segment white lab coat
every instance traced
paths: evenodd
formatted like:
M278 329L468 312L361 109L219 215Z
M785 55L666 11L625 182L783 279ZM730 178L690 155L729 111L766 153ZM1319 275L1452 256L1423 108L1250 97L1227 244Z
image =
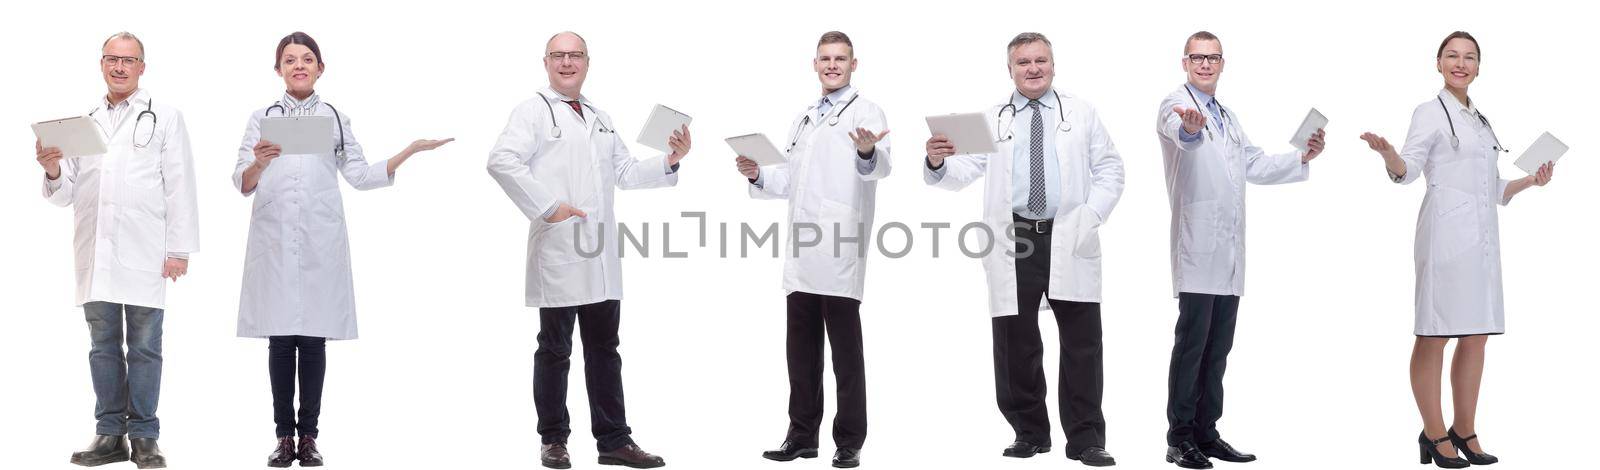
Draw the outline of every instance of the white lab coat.
M1171 219L1169 244L1174 298L1181 292L1238 296L1243 294L1245 266L1245 184L1278 184L1304 181L1309 178L1309 164L1302 163L1303 153L1299 150L1269 155L1250 141L1233 110L1219 104L1226 117L1220 124L1200 102L1198 109L1207 116L1207 129L1201 130L1199 140L1187 143L1182 140L1182 118L1172 111L1174 107L1197 109L1185 85L1167 96L1158 109L1156 126L1163 153Z
M1407 171L1397 182L1407 184L1426 176L1427 188L1418 217L1415 245L1415 334L1427 337L1504 333L1504 309L1496 202L1502 206L1510 202L1503 196L1509 181L1498 176L1498 144L1491 128L1447 91L1440 91L1439 100L1431 99L1416 106L1401 154ZM1451 119L1459 142L1459 149L1451 148Z
M1058 125L1059 113L1044 111L1046 144L1055 149L1061 182L1061 202L1053 219L1050 274L1045 299L1098 303L1101 299L1101 250L1098 231L1117 203L1124 185L1124 172L1121 158L1093 107L1085 101L1066 93L1060 93L1060 106L1071 129L1063 133ZM1001 105L989 109L992 134L1002 139L995 154L959 155L944 159L945 174L938 181L924 167L925 178L929 184L949 190L960 190L981 177L985 178L983 221L993 236L982 243L994 242L982 259L989 291L989 311L994 317L1018 314L1013 223L1012 163L1014 138L1010 138L1011 113ZM1047 300L1041 300L1041 309L1049 309Z
M885 114L876 104L857 96L859 91L852 88L838 99L828 114L839 116L838 125L829 125L815 102L791 124L787 142L796 142L786 153L787 163L761 168L759 187L753 184L748 188L750 196L757 199L789 199L787 219L792 230L787 232L782 286L786 293L801 292L863 300L866 254L870 248L877 181L890 174L890 142L887 137L875 145L876 162L870 172L862 175L857 166L858 154L854 143L848 134L861 127L878 134L887 128ZM798 230L798 238L821 241L813 246L799 247L795 227L797 223L815 225L815 230L809 228ZM853 98L853 103L841 110Z
M358 338L347 226L337 177L341 176L358 191L391 186L394 180L387 170L387 159L369 163L352 131L350 116L340 111L346 152L337 156L332 148L319 154L281 155L266 166L254 191L242 194L253 198L240 298L237 337L299 335L341 340ZM242 190L243 172L255 162L253 148L260 140L260 123L269 109L278 117L277 108L261 108L250 114L232 177L236 189ZM314 116L334 116L333 111L326 102L318 103Z
M577 99L585 107L582 118L565 101L570 99L547 87L542 93L516 106L488 158L487 170L530 222L525 300L528 307L570 307L623 298L618 229L614 215L614 190L675 186L678 178L667 164L665 153L643 161L631 157L610 116L594 107L585 96ZM587 217L573 217L553 224L544 221L545 212L564 202L587 213ZM562 132L560 138L552 135L551 113Z
M153 106L149 93L141 89L131 96L121 119L114 123L102 100L91 116L104 134L108 153L60 160L61 172L56 180L44 179L43 196L57 206L73 206L75 214L74 249L77 305L98 301L165 309L164 260L170 255L182 256L198 251L198 210L190 144L182 114L171 106ZM154 113L155 119L145 113L142 125L137 120L146 109Z

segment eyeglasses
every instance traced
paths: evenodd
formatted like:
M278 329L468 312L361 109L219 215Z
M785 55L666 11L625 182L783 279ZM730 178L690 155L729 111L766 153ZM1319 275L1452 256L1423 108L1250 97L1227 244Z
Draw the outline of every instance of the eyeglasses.
M1222 54L1190 54L1186 57L1191 64L1200 64L1203 62L1214 65L1219 64L1224 60Z
M120 64L125 67L132 67L141 62L142 62L142 58L136 57L118 56L112 55L104 55L102 58L102 65L109 67Z
M569 59L576 62L580 62L587 59L587 53L582 51L554 51L547 53L547 58L553 61L559 61L565 59Z

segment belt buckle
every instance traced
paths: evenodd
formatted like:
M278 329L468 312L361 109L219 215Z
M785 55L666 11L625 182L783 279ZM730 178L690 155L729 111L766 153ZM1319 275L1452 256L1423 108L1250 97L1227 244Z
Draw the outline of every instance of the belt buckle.
M1050 220L1048 219L1033 220L1034 230L1036 234L1047 234L1046 226Z

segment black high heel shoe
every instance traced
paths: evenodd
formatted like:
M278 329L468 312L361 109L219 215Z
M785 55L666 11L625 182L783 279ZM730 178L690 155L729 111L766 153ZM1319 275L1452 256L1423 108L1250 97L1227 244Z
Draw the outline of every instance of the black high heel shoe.
M1447 437L1451 442L1466 459L1472 465L1489 465L1499 462L1498 458L1490 454L1484 453L1480 454L1473 451L1469 448L1468 441L1478 438L1476 434L1464 438L1460 436L1452 428L1447 431Z
M1458 457L1447 457L1439 453L1436 446L1450 440L1450 436L1442 437L1436 440L1432 440L1427 437L1425 431L1419 434L1419 443L1421 464L1427 464L1432 463L1441 468L1457 469L1470 467L1470 463L1466 460Z

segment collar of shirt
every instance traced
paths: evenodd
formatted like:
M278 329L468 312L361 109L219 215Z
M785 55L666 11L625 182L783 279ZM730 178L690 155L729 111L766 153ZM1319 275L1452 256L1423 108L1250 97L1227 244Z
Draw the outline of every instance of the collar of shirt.
M812 105L811 110L818 121L835 107L848 100L854 91L853 85L847 85L826 94Z
M1057 99L1057 94L1053 89L1048 91L1038 99L1044 109L1055 110L1059 103ZM1019 113L1027 108L1030 99L1025 96L1018 91L1014 91L1012 96L1011 103Z
M1199 89L1191 84L1186 83L1185 85L1193 94L1195 99L1205 106L1210 117L1220 123L1221 117L1220 103L1211 95Z
M1458 109L1470 116L1476 117L1479 116L1478 111L1472 102L1469 96L1469 104L1463 104L1447 89L1441 89L1439 96L1443 100L1447 107Z
M285 115L290 116L296 116L313 114L320 103L320 96L314 92L304 100L297 100L293 96L286 92L281 99L281 103L285 110Z
M551 87L544 88L544 95L550 99L564 103L572 101L576 101L588 107L593 107L592 103L584 96L580 94L578 97L574 98L557 91Z
M113 103L109 100L109 95L103 97L104 108L108 111L119 111L127 108L135 102L147 101L148 99L144 90L140 88L121 102Z

